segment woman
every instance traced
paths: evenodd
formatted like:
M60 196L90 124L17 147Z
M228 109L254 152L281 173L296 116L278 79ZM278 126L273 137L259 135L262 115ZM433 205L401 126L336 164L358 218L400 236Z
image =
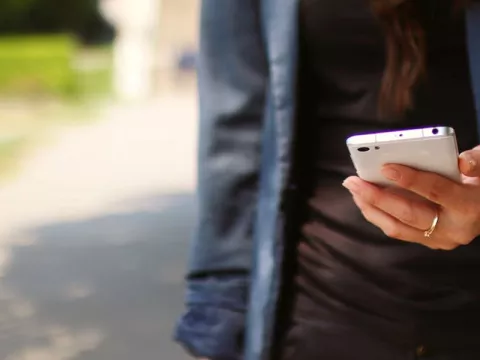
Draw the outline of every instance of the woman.
M217 360L243 359L404 360L424 357L437 360L461 360L480 359L480 283L476 277L480 266L480 243L474 241L480 232L480 150L473 149L478 145L478 114L480 91L480 5L459 0L203 0L199 69L201 116L199 195L200 214L188 277L187 311L179 323L175 337L196 356ZM434 125L454 126L462 153L458 164L465 176L463 184L455 184L440 176L392 164L384 167L383 174L405 188L429 201L394 194L358 179L345 146L345 139L355 133L420 127Z

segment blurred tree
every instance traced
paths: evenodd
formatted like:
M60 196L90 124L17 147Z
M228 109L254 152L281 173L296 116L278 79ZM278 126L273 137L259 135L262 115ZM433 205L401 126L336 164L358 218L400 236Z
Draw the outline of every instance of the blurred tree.
M28 14L32 6L37 0L2 0L0 3L0 33L23 32L28 26Z
M0 33L16 34L27 33L62 33L66 32L74 34L83 41L89 43L102 42L111 40L113 35L113 31L109 25L103 20L99 13L97 0L0 0Z

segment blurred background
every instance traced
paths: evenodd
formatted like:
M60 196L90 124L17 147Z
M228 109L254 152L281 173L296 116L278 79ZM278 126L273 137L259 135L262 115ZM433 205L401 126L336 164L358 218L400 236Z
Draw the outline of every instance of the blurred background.
M0 360L184 360L188 358L171 339L172 328L183 307L183 279L189 239L195 214L194 204L196 128L195 58L198 0L0 0Z

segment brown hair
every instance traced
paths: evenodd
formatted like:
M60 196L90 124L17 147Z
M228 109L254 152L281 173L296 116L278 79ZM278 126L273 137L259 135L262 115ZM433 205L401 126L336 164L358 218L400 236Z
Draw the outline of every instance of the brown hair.
M387 61L380 92L379 107L381 115L399 115L413 106L413 91L415 86L425 73L426 61L426 49L425 32L417 16L414 0L370 0L371 5L374 13L379 20L384 29L386 38L386 57ZM454 6L452 12L466 6L469 0L453 0Z

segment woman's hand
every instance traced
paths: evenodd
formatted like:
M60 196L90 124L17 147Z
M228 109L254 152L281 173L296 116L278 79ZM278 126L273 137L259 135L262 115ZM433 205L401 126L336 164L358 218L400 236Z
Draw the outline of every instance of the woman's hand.
M418 195L412 197L410 193L383 188L364 181L357 177L351 177L345 180L344 185L352 194L355 202L367 220L379 228L389 237L409 242L419 243L433 249L446 250L452 250L462 245L467 245L480 234L480 146L460 155L459 166L463 176L463 183L457 183L436 174L416 170L404 166L390 164L383 167L382 172L385 177L396 183L399 187ZM438 223L430 237L426 233L432 226L438 215Z

